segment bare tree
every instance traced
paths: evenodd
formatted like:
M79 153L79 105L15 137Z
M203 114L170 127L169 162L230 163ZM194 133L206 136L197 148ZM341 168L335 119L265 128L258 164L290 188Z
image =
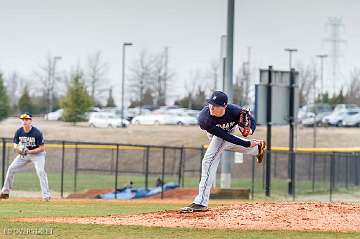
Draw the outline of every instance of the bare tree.
M56 98L57 94L57 86L61 78L56 75L55 69L57 60L62 58L57 57L53 57L50 55L48 55L44 64L40 66L40 70L41 71L35 72L35 77L39 79L39 81L41 84L39 89L47 99L48 111L49 112L53 111L53 106L54 98Z
M220 74L220 62L217 60L212 60L210 64L208 69L206 70L205 75L204 75L207 80L208 78L209 86L209 90L213 91L222 88L222 80L220 83L219 80L221 79Z
M197 88L199 91L205 88L203 87L206 85L202 79L203 78L200 69L190 70L189 78L184 82L184 86L188 100L188 108L191 109L192 107L193 96L196 92Z
M100 51L99 51L94 54L88 57L87 68L87 84L89 85L90 91L90 95L95 101L95 94L99 93L99 89L104 81L106 73L108 69L108 67L107 63L103 62L102 55Z
M350 82L348 91L346 95L346 99L347 103L354 103L360 105L360 69L358 68L356 68L352 70L351 75L351 80Z
M138 59L136 60L131 68L131 74L129 88L130 92L132 93L135 98L135 102L136 100L139 104L141 110L143 103L143 99L145 90L148 89L152 89L152 75L153 59L149 56L147 54L145 50L142 50L140 54Z
M316 82L318 77L317 76L315 65L309 66L311 65L305 66L302 64L298 64L297 68L299 73L299 80L298 84L299 86L299 92L300 96L299 103L300 106L305 105L311 102L311 100L315 100L314 96L314 92L316 89Z
M19 75L16 71L12 73L11 73L9 77L7 77L5 81L6 81L7 88L10 101L10 107L14 109L22 93L22 91L25 86L25 80L19 76Z
M159 106L166 105L166 102L169 95L169 89L174 88L168 86L173 86L173 84L172 80L174 76L174 72L171 71L168 66L169 64L168 48L166 47L165 47L163 52L154 56L153 58L152 75L153 87L152 89L154 93L155 99L155 104Z

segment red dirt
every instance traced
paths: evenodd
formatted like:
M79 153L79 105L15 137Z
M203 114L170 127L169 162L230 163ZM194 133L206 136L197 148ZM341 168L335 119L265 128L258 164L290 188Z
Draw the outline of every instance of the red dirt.
M360 232L360 204L341 203L297 202L283 202L279 203L265 202L259 202L255 203L239 203L232 205L211 208L206 212L202 212L186 214L182 214L176 211L166 211L133 215L118 215L98 217L48 217L26 218L17 218L16 221L27 222L47 222L87 224L100 224L133 225L171 227L194 228L209 228L251 230L290 230L313 231L357 232Z
M189 200L194 199L198 192L198 188L177 188L175 189L169 190L165 192L164 193L164 198L189 199ZM82 198L86 199L87 198L94 198L97 196L95 195L111 192L115 189L111 189L107 188L109 189L92 189L84 192L74 193L71 194L66 198L71 199ZM152 198L161 198L161 193L160 193L153 196L145 198L143 199ZM212 190L215 191L216 193L216 190Z
M88 190L84 192L74 193L70 194L67 198L72 199L79 198L94 198L97 196L95 195L111 192L115 189L106 188L104 189L94 189Z

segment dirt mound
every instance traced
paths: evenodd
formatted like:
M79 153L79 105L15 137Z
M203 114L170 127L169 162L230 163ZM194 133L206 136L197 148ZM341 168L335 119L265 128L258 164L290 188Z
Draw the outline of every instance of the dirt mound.
M353 232L360 232L360 204L336 203L298 203L290 203L286 202L282 203L260 202L258 203L240 203L235 205L216 207L210 209L206 212L202 212L189 214L182 214L176 211L167 211L134 215L117 215L102 217L63 217L19 218L15 221L28 222L49 222L87 224L107 224L130 225L193 228L210 228L254 230L287 230L320 231Z
M68 196L67 198L71 199L80 198L92 198L92 199L96 198L96 195L106 193L111 192L115 189L106 188L104 189L91 189L84 192L73 193Z
M189 199L194 198L197 194L199 189L195 188L175 188L177 189L172 189L164 192L164 198L175 199ZM94 189L88 190L84 192L74 193L70 194L67 198L69 199L82 198L94 198L97 196L95 195L106 193L113 192L114 189L106 188L108 189ZM161 198L161 193L146 198Z
M176 188L164 192L163 194L164 198L170 199L174 198L179 199L190 199L195 197L198 193L198 188ZM150 197L148 198L161 198L161 193Z

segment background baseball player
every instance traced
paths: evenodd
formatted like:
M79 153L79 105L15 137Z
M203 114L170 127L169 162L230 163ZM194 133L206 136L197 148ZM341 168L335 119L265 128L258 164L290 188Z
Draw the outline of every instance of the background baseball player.
M238 126L243 136L246 137L251 134L253 134L256 128L256 123L254 119L250 114L250 110L241 108L242 107L232 104L227 104L228 99L226 94L220 91L215 91L213 93L208 101L208 105L203 108L198 117L200 128L207 131L210 143L202 161L202 171L201 180L199 184L199 191L197 196L191 205L180 209L181 212L186 212L203 211L207 210L211 187L215 178L218 165L223 151L228 150L239 152L256 156L258 164L262 162L263 157L266 147L264 140L249 140L233 135L232 133L235 129Z
M9 198L9 194L12 187L15 173L17 172L27 164L31 161L34 165L40 182L43 200L50 201L50 193L49 191L47 175L45 171L45 148L43 135L41 131L32 125L32 117L29 113L25 113L20 116L20 118L22 121L22 127L17 130L13 140L15 152L19 154L10 165L8 169L3 187L0 195L0 199L5 199Z

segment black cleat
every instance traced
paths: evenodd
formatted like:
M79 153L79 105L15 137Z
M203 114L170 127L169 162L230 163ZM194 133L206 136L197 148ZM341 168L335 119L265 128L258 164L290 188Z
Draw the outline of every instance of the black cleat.
M183 213L190 213L194 212L207 211L209 207L198 204L193 203L191 204L190 205L186 207L180 208L180 212Z
M9 194L7 194L1 193L0 195L0 199L8 199L9 198Z

